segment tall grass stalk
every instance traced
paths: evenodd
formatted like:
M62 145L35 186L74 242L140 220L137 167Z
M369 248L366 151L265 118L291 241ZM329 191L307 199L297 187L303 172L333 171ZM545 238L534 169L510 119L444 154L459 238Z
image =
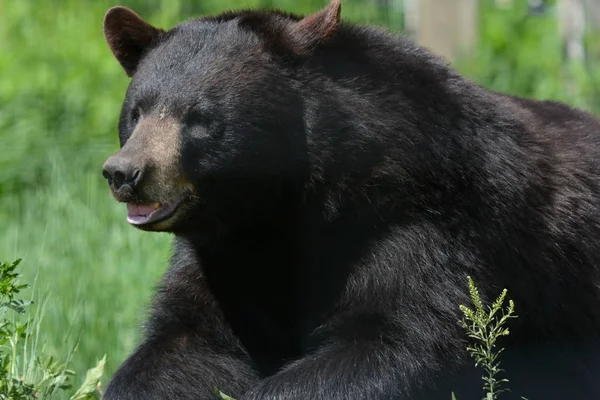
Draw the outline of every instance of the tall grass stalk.
M506 326L508 320L518 316L514 313L514 302L509 299L507 309L502 308L508 291L505 288L491 306L485 307L473 279L469 275L468 285L471 302L474 308L470 308L464 305L458 306L463 313L460 323L466 330L468 337L472 339L472 343L466 347L474 361L476 366L481 366L486 373L482 378L484 382L483 388L485 393L485 400L497 400L500 394L509 389L501 387L503 383L508 383L507 379L499 378L499 374L503 371L500 367L500 362L499 358L504 348L497 348L498 341L501 337L509 335L509 330Z

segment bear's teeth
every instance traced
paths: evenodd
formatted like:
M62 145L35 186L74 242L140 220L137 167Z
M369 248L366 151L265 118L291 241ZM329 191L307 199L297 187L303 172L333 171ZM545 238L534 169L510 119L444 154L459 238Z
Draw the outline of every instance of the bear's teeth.
M153 205L153 209L156 210L156 209L160 208L161 204L162 203L154 203Z

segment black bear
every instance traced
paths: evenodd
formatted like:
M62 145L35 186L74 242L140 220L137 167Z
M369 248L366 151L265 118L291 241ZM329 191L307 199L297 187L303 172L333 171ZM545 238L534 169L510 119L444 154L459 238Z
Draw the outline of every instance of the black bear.
M111 378L104 399L213 399L215 387L239 400L315 400L449 399L452 390L463 400L481 397L481 374L468 354L459 304L468 304L467 275L472 276L486 302L494 299L504 287L515 302L518 318L511 321L503 360L511 396L528 396L529 400L560 398L599 399L600 273L600 122L588 113L556 102L527 100L489 91L467 80L434 54L385 29L340 21L340 0L332 0L328 6L305 17L279 11L245 10L188 20L167 31L153 26L127 8L113 7L105 14L104 31L108 46L131 80L122 107L119 123L120 150L108 158L102 171L116 200L127 204L129 223L141 230L171 232L175 239L171 265L156 295L141 344Z

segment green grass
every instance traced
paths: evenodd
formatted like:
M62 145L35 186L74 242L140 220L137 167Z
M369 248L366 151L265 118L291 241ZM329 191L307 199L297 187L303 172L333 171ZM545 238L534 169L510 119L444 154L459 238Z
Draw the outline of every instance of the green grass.
M117 147L116 131L119 108L128 80L108 50L102 34L102 19L108 7L115 4L129 5L152 22L168 28L181 18L235 7L274 6L297 12L312 12L325 3L320 0L300 2L292 0L217 0L189 1L150 0L105 1L67 0L52 2L41 0L0 0L0 260L23 258L21 266L27 282L36 277L36 289L48 299L41 327L41 339L48 352L62 358L78 338L78 346L72 357L71 368L79 372L74 385L81 384L83 372L107 353L105 381L136 344L138 329L154 286L166 267L170 251L170 235L139 232L125 222L125 207L114 202L100 173L102 163ZM485 23L477 57L461 64L462 69L488 87L536 97L560 98L590 109L598 109L593 101L598 75L592 76L579 66L573 69L578 89L575 94L566 90L563 79L567 70L561 65L552 18L523 21L522 5L511 12L495 13L484 10ZM344 1L343 18L401 28L400 14L385 14L365 0ZM518 39L508 35L516 25L522 30Z
M90 364L91 359L107 352L107 374L112 374L116 366L134 345L136 328L150 291L166 262L169 254L169 238L165 235L146 235L134 231L125 223L123 206L115 205L105 193L105 185L91 173L81 175L84 183L82 188L61 181L66 169L56 166L47 188L36 190L34 195L5 198L6 204L14 216L4 227L6 231L1 243L0 252L5 257L14 258L23 253L23 271L26 277L37 273L37 289L49 297L42 328L49 347L58 354L64 353L74 341L75 337L64 339L68 331L80 336L78 348L73 357L72 368L79 370Z
M44 298L34 290L29 299L22 298L23 290L32 286L28 283L24 283L17 268L21 260L10 262L0 261L0 400L56 400L61 394L71 400L92 400L100 398L100 380L104 372L105 356L95 366L86 371L83 384L77 388L73 386L72 377L78 373L69 368L71 352L65 355L63 359L58 359L53 355L48 355L40 339L41 327L47 303ZM31 306L37 302L41 304L32 311ZM72 396L67 395L74 391Z
M55 7L46 2L18 2L0 0L0 146L0 218L2 229L0 236L0 255L2 259L24 258L21 266L26 279L30 280L37 274L37 289L49 297L41 329L47 350L57 356L66 355L77 338L78 346L72 357L72 368L83 372L102 355L107 354L106 373L109 377L135 344L137 330L153 285L163 270L169 255L169 237L165 235L144 235L125 224L125 207L114 202L100 173L102 162L116 147L116 125L119 106L127 81L103 42L101 22L109 2L61 2ZM80 384L84 376L78 375L76 385Z

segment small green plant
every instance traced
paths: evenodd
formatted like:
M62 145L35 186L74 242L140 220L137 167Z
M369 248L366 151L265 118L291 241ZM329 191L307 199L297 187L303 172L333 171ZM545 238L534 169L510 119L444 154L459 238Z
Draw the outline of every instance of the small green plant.
M496 349L497 342L500 337L509 335L509 330L505 325L509 319L518 317L514 314L514 302L509 299L507 308L503 310L503 305L507 292L505 288L493 304L485 309L478 290L472 278L468 275L468 285L470 297L475 309L471 309L464 305L458 305L464 315L460 323L467 331L469 337L475 340L474 344L468 346L467 349L477 366L481 366L485 371L486 375L481 378L485 381L483 388L486 396L483 400L496 400L500 394L509 389L501 388L501 384L509 381L506 379L499 379L498 376L501 371L499 357L504 348ZM454 393L451 398L455 400Z
M47 400L55 398L59 392L71 389L70 377L74 375L74 371L67 368L67 363L58 361L53 357L39 354L40 350L37 346L41 319L41 312L36 313L33 317L18 318L26 313L27 309L33 302L19 298L20 291L30 286L26 284L19 284L17 279L21 276L16 270L22 259L18 259L12 263L0 262L0 400L23 400L42 399ZM105 361L104 356L94 368L88 370L85 381L69 400L86 400L99 398L99 382L103 373Z

